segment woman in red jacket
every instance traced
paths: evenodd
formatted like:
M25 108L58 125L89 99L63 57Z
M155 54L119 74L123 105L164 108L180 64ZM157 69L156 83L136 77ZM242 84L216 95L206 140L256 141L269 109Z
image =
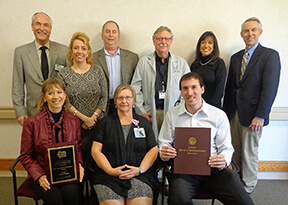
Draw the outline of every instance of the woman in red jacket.
M78 118L67 112L69 101L65 88L61 81L55 78L49 78L42 84L42 96L38 106L40 113L37 114L25 120L23 127L21 145L21 152L20 159L23 166L27 171L30 178L31 187L38 196L43 199L45 205L51 204L55 205L60 204L78 204L79 200L78 193L78 184L74 183L64 184L60 186L51 186L51 185L47 178L47 161L45 155L46 151L45 150L47 145L51 145L63 142L69 142L73 143L78 142L79 173L79 181L81 182L84 174L84 170L81 164L82 160L81 150L80 148L82 144L80 134L80 123Z

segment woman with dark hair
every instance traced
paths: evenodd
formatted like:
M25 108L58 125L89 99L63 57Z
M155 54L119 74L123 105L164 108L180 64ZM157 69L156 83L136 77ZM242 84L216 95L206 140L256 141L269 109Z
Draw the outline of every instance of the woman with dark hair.
M223 96L224 89L227 72L225 64L223 60L219 56L219 50L218 43L216 37L212 31L207 31L201 35L198 41L196 49L196 55L195 59L190 68L192 72L198 73L202 77L204 81L205 87L205 91L203 95L203 98L206 102L219 108L221 108L221 99Z
M79 181L82 181L84 174L84 170L81 164L82 160L81 150L80 148L82 144L80 134L80 124L78 118L67 112L69 103L65 88L61 81L56 78L49 78L43 83L41 97L38 107L39 113L30 117L24 121L21 143L21 151L20 160L23 166L27 171L30 178L31 187L38 196L43 199L45 205L61 205L59 204L69 205L73 204L77 205L79 201L78 192L78 183L70 183L55 187L55 185L53 188L47 178L46 150L45 150L48 145L56 145L62 142L73 143L78 144L78 153L80 177Z
M157 193L156 189L157 183L157 173L151 168L158 155L158 148L154 133L150 122L145 118L133 113L133 105L136 98L136 94L134 89L131 85L125 84L120 84L116 89L114 93L114 101L118 111L109 115L104 118L98 123L91 151L93 157L98 167L95 178L96 185L94 185L100 204L107 205L112 204L126 205L143 204L151 205L154 197L157 201Z

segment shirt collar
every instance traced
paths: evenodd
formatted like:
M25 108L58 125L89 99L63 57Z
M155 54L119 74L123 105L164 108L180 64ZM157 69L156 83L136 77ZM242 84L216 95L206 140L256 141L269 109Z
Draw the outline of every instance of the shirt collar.
M115 56L118 55L120 56L120 48L118 47L117 51L114 55L114 56L111 56L107 51L104 47L104 49L105 55L108 56L114 57Z
M43 45L41 45L35 40L36 49L39 50L42 46ZM45 46L49 49L47 50L50 50L50 40L44 45Z
M252 55L259 44L259 41L258 43L248 50L248 52L249 56L253 56ZM245 52L246 54L247 50L245 47Z
M155 51L156 60L157 62L161 62L162 64L162 58L158 56L157 52ZM167 62L168 61L170 56L170 52L168 52L168 56L164 59L164 62Z
M199 115L197 114L201 113L207 116L208 116L208 109L209 111L207 103L203 100L205 99L202 99L202 107L193 115L187 111L185 106L185 102L184 102L179 105L180 107L178 114L178 115L187 114L191 116L192 118L195 115Z

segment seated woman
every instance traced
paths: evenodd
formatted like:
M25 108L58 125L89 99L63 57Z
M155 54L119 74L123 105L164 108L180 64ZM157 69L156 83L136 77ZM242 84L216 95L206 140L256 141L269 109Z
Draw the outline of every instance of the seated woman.
M27 171L30 178L31 187L38 196L43 199L45 205L57 205L63 204L65 205L78 204L78 183L65 184L61 186L51 187L47 177L46 168L45 145L56 144L60 142L70 142L74 143L78 140L78 150L79 162L82 162L82 157L80 147L82 143L80 135L80 123L78 118L67 112L69 101L65 88L61 81L56 78L49 78L43 83L41 97L38 107L40 113L30 117L24 122L22 134L20 160L23 166ZM80 173L79 180L82 181L84 173L83 167L79 164Z
M114 96L114 101L118 111L104 118L98 123L91 151L93 157L98 167L95 178L95 188L100 204L100 205L115 204L152 204L153 195L156 196L155 192L157 184L157 173L153 171L151 167L158 156L158 149L154 134L150 122L145 118L133 113L133 105L135 101L136 95L135 91L132 86L125 84L120 84L115 91Z
M219 108L221 108L221 99L223 96L225 83L227 72L224 61L219 57L219 52L218 43L216 37L213 32L207 31L201 35L198 41L196 49L196 55L195 59L190 68L191 72L194 72L198 74L203 78L205 86L205 91L202 96L205 101L210 104Z

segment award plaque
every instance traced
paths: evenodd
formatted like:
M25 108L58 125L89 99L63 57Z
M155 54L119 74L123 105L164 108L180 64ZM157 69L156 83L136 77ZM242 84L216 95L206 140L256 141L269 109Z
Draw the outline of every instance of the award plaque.
M174 173L178 174L201 175L211 175L210 167L208 164L208 160L210 156L211 143L211 136L210 138L211 128L202 128L180 127L175 127L175 140L174 145L177 152L177 155L174 160Z
M75 143L59 143L46 146L46 150L47 154L46 153L48 172L47 177L52 186L55 185L61 185L64 183L70 183L77 182L78 180L79 171L78 148L78 144L77 142Z

